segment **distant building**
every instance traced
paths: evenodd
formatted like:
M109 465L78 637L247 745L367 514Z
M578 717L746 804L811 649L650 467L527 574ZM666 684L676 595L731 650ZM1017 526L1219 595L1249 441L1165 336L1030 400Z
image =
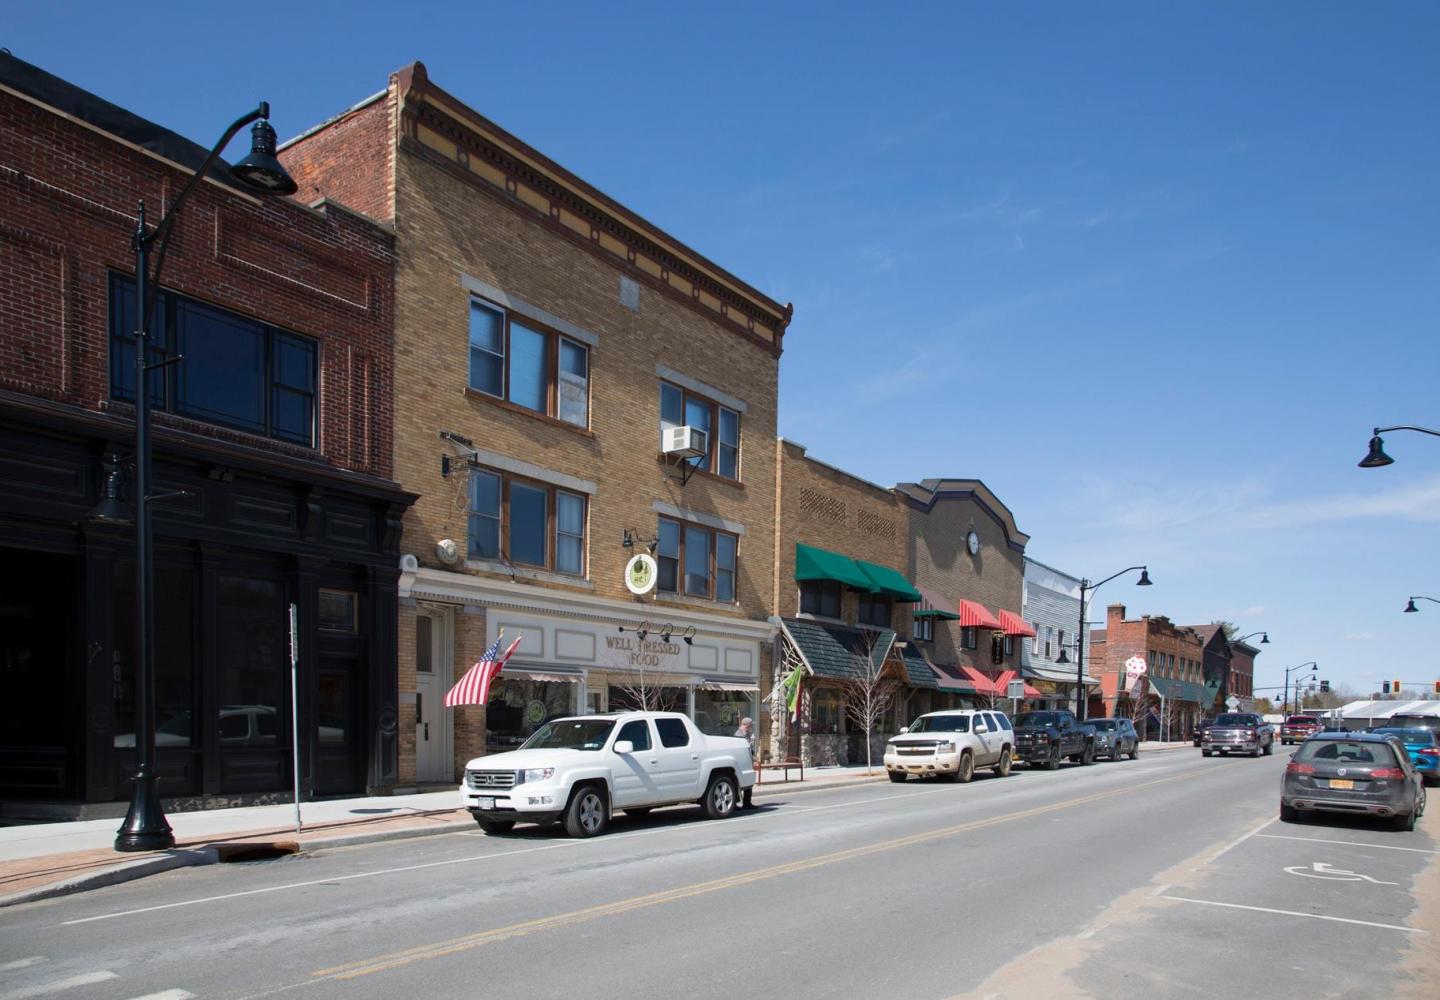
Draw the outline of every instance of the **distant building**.
M1092 700L1090 715L1115 714L1133 716L1142 732L1153 739L1162 732L1175 739L1185 738L1203 716L1212 712L1223 683L1221 673L1207 673L1207 664L1214 663L1213 636L1201 636L1194 627L1174 624L1167 616L1148 616L1127 620L1123 603L1107 606L1106 629L1091 632L1094 673L1100 681L1100 692ZM1126 663L1136 658L1145 661L1144 679L1132 684L1127 675Z
M1081 608L1080 579L1027 557L1024 561L1023 600L1023 616L1035 634L1024 641L1021 648L1022 675L1046 694L1045 707L1074 708L1078 650L1076 640ZM1087 691L1099 686L1091 668L1092 658L1087 638L1085 648Z

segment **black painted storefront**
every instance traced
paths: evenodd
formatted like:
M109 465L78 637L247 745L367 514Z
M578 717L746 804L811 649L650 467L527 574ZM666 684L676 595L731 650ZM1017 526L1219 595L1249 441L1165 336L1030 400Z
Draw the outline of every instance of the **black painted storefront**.
M288 605L297 604L300 656L298 704L302 795L361 793L394 785L397 765L396 590L400 518L413 497L379 478L344 473L315 462L172 429L160 431L154 458L156 489L191 494L155 502L157 760L165 800L287 798L292 781ZM131 426L127 420L0 393L0 708L0 802L8 813L28 804L128 801L134 764L134 528L104 525L87 517L99 500L107 453L129 457Z

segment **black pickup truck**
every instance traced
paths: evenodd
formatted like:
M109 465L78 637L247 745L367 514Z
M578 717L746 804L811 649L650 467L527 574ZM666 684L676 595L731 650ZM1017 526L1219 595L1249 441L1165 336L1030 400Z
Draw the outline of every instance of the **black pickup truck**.
M1019 715L1014 720L1016 758L1032 766L1043 766L1050 770L1058 769L1062 757L1086 765L1094 761L1095 727L1078 721L1070 711L1038 711Z

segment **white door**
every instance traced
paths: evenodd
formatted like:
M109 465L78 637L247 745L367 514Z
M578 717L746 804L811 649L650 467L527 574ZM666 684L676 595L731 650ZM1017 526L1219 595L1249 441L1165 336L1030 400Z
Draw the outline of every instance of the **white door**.
M977 745L975 765L979 766L993 763L998 756L1000 745L999 734L995 731L996 727L991 715L985 713L973 715L973 732L976 738Z
M668 801L680 801L697 797L700 793L700 746L691 740L690 731L683 720L674 718L659 718L654 721L659 743L657 750L659 760L658 783L661 795Z
M625 723L616 736L616 742L629 741L634 746L630 754L612 754L611 761L614 807L623 809L629 806L640 806L662 801L658 783L659 760L654 739L646 720L638 719Z
M416 782L450 782L456 779L451 747L451 710L444 707L443 698L452 685L452 614L447 608L419 607L416 616Z

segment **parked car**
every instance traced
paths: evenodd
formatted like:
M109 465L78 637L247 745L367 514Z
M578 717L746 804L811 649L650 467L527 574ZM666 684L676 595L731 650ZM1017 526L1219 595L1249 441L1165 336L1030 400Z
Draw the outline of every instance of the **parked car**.
M1306 740L1288 763L1282 781L1280 820L1293 823L1303 812L1322 811L1372 815L1392 819L1398 829L1413 830L1417 818L1423 814L1427 797L1421 777L1400 745L1383 734L1353 732L1319 734Z
M1282 725L1280 733L1282 745L1289 745L1302 742L1310 736L1322 730L1323 724L1319 718L1309 715L1293 715L1288 717Z
M1063 756L1085 765L1092 764L1095 751L1095 730L1093 726L1077 721L1070 711L1053 710L1024 713L1014 719L1015 735L1015 757L1030 765L1042 765L1051 770L1057 769Z
M1440 715L1418 714L1407 714L1392 715L1387 721L1388 727L1403 728L1422 728L1440 734Z
M1107 756L1112 760L1119 760L1122 755L1127 755L1133 760L1138 758L1138 744L1140 739L1130 718L1104 718L1087 720L1095 728L1095 755L1100 756Z
M1202 720L1196 727L1192 735L1193 747L1200 747L1205 733L1214 721L1213 716Z
M1388 726L1370 730L1376 734L1389 737L1403 747L1415 768L1420 774L1425 785L1430 786L1440 784L1440 736L1428 729L1392 727Z
M969 782L977 767L993 767L995 775L1003 777L1009 774L1013 757L1014 734L1010 721L1004 713L990 710L956 710L929 713L920 717L887 742L883 760L891 782L904 782L909 775L934 775L953 781Z
M1272 753L1275 734L1274 726L1255 713L1224 713L1217 716L1212 724L1204 733L1201 743L1202 755L1209 758L1214 752L1223 755L1242 752L1253 756L1268 755Z
M542 725L518 750L469 760L459 792L460 803L486 833L503 833L522 821L546 825L562 819L568 835L584 838L602 833L616 809L640 816L656 807L691 802L700 803L712 819L731 816L743 792L754 785L756 777L748 742L743 738L705 735L683 714L663 712L628 712L561 718Z

